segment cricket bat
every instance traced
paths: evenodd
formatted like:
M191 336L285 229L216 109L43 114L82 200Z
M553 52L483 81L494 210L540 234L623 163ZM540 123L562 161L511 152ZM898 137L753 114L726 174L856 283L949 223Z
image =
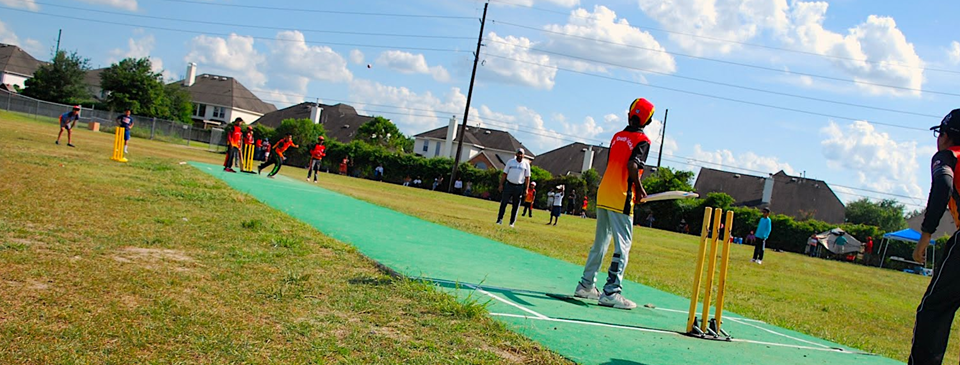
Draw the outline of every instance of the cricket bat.
M668 192L663 192L649 195L645 198L641 200L641 203L645 203L649 202L669 200L684 199L690 199L699 197L699 194L691 192L681 191L666 191Z

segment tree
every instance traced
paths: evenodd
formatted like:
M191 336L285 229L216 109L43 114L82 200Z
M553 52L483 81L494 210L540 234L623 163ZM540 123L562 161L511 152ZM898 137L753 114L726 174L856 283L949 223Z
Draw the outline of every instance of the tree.
M161 74L153 71L151 61L147 58L126 58L112 65L101 73L101 87L109 94L105 103L110 110L121 111L128 109L134 114L150 117L156 117L170 119L180 119L183 110L172 110L171 100L167 96L167 92L162 81ZM181 104L176 108L183 108Z
M169 114L172 119L185 123L191 123L192 121L193 104L191 100L191 96L189 92L178 83L164 85L164 93L169 102Z
M904 216L905 206L893 199L885 199L878 202L872 202L866 198L862 198L846 205L845 218L846 222L853 224L860 224L876 226L882 230L888 232L893 232L906 228L906 220Z
M691 184L694 174L692 171L674 170L668 167L661 167L657 173L650 177L645 178L642 183L647 193L651 194L669 191L693 191L694 189Z
M75 51L69 54L65 51L58 51L52 63L41 65L34 74L32 78L26 80L23 93L28 96L47 101L72 104L80 104L91 99L83 80L86 73L89 69L89 59L83 58Z
M375 118L360 126L357 132L357 139L372 145L385 147L391 150L402 151L407 152L412 151L412 144L408 138L401 133L396 125L389 120L380 116L375 117Z

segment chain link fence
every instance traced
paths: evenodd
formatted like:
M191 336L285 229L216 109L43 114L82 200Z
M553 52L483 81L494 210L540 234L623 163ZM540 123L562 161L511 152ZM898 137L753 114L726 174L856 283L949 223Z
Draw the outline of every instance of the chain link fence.
M197 128L192 125L175 121L132 115L135 124L130 133L134 137L187 145L194 141L199 145L208 146L211 151L226 151L226 142L222 135L222 130ZM39 100L4 90L0 90L0 109L29 115L40 121L48 121L57 122L61 114L71 111L73 106ZM116 119L121 113L104 110L88 109L84 108L81 112L78 126L89 128L91 123L99 123L101 132L113 133L116 125Z

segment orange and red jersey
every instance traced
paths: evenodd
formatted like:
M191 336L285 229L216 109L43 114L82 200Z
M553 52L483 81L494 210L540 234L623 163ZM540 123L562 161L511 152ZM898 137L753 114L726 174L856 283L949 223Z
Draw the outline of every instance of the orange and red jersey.
M254 144L254 137L253 132L254 131L250 130L245 133L244 134L244 144L251 145L249 144Z
M274 152L278 154L282 159L283 155L283 154L289 147L294 145L291 139L280 139L274 147Z
M629 126L622 131L615 134L611 142L608 157L607 167L597 193L597 207L632 216L635 197L634 187L628 187L628 167L631 162L638 165L637 182L640 179L650 146L650 140L639 127Z
M532 188L531 188L526 191L526 193L524 201L528 203L532 203L533 202L535 198L536 190Z
M228 138L228 143L232 146L236 147L240 147L240 144L242 140L242 128L236 125L231 125L228 129L229 133Z
M325 155L325 150L326 146L322 144L318 143L311 148L310 153L311 157L314 159L321 160Z

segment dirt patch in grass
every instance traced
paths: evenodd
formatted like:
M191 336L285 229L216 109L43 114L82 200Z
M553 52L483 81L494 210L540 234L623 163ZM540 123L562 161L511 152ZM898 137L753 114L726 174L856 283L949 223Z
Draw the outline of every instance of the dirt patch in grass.
M164 265L169 265L172 270L179 271L187 271L197 264L194 259L181 250L132 247L126 247L121 249L110 257L115 261L126 264L135 264L143 268L154 270L160 269Z

